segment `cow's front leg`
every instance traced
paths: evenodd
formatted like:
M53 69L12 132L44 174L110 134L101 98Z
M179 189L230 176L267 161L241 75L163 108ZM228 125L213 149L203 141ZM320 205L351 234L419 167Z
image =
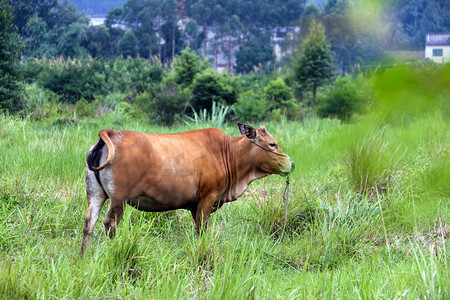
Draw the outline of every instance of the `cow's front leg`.
M204 198L198 203L195 215L193 211L191 211L195 222L197 234L198 232L199 234L207 229L207 222L216 202L217 195L214 194Z

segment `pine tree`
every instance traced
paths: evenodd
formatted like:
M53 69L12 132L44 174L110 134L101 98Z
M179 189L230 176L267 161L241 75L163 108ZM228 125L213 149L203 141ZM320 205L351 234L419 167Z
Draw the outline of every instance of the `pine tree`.
M317 88L326 83L329 82L333 75L333 71L331 45L326 39L322 23L318 22L314 18L311 22L308 36L302 43L301 51L294 58L294 78L303 88L312 89L313 98L312 103L314 108L316 105L316 96Z
M0 110L6 110L12 113L20 111L23 107L21 100L20 74L18 69L19 67L19 60L21 48L21 42L16 29L12 22L12 9L7 0L0 0Z

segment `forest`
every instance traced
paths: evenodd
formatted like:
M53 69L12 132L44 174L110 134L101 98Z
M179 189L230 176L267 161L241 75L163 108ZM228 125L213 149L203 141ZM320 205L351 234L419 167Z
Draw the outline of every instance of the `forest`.
M127 0L107 11L104 25L90 26L88 16L68 0L0 0L0 299L80 298L149 299L312 299L321 298L354 299L449 299L450 189L450 63L439 64L416 54L424 50L426 33L450 33L450 2L437 0L329 0L317 2L301 0L256 1L226 0L221 1ZM230 136L239 136L238 122L257 127L263 123L297 167L288 178L272 175L253 182L243 196L212 214L205 233L197 235L189 210L147 213L128 207L112 241L105 234L102 222L107 210L104 206L83 259L80 252L86 209L86 152L98 139L98 132L104 128L168 134L216 126ZM216 57L218 52L225 54L226 67L218 72Z

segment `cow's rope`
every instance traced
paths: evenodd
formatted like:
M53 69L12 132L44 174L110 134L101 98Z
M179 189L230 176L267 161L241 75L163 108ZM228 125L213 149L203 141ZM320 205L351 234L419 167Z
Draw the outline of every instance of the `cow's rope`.
M289 197L289 184L290 186L289 174L286 179L286 186L283 193L282 198L285 204L285 215L283 228L280 239L281 241L284 235L287 223L288 205L289 205L288 201Z
M282 198L285 204L286 209L285 210L285 215L283 229L280 237L280 241L283 238L285 231L287 223L288 206L289 190L290 181L289 178L289 174L286 178L286 186L282 196ZM280 156L284 156L288 158L289 160L289 157L285 154L278 153L262 146L253 141L252 141L255 145L262 149L266 151Z
M279 156L283 156L288 157L286 154L282 153L278 153L269 149L266 148L258 144L252 140L252 143L259 147L260 148L268 152L275 154Z

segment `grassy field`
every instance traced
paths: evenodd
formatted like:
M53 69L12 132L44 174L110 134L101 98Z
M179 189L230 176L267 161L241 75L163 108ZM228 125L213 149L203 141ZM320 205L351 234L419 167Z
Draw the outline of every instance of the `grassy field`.
M79 255L84 217L87 207L84 179L86 152L97 139L97 132L104 128L133 130L156 133L185 131L195 127L181 126L168 128L152 126L123 117L108 115L101 119L77 122L35 122L8 116L0 116L0 298L63 299L68 298L143 299L238 299L242 298L275 299L313 298L354 299L402 298L413 299L444 299L450 297L449 252L450 161L449 157L450 137L449 124L440 113L430 113L401 124L358 121L351 124L343 124L335 120L307 119L300 123L284 122L265 124L284 150L295 162L297 168L292 175L286 230L282 235L286 204L281 200L285 183L284 178L274 175L252 183L247 193L235 202L226 205L212 215L207 232L201 236L196 235L189 211L182 210L163 213L143 213L128 207L115 240L111 241L104 234L102 221L107 210L105 205L83 260ZM229 124L221 128L233 137L239 134L237 126Z

